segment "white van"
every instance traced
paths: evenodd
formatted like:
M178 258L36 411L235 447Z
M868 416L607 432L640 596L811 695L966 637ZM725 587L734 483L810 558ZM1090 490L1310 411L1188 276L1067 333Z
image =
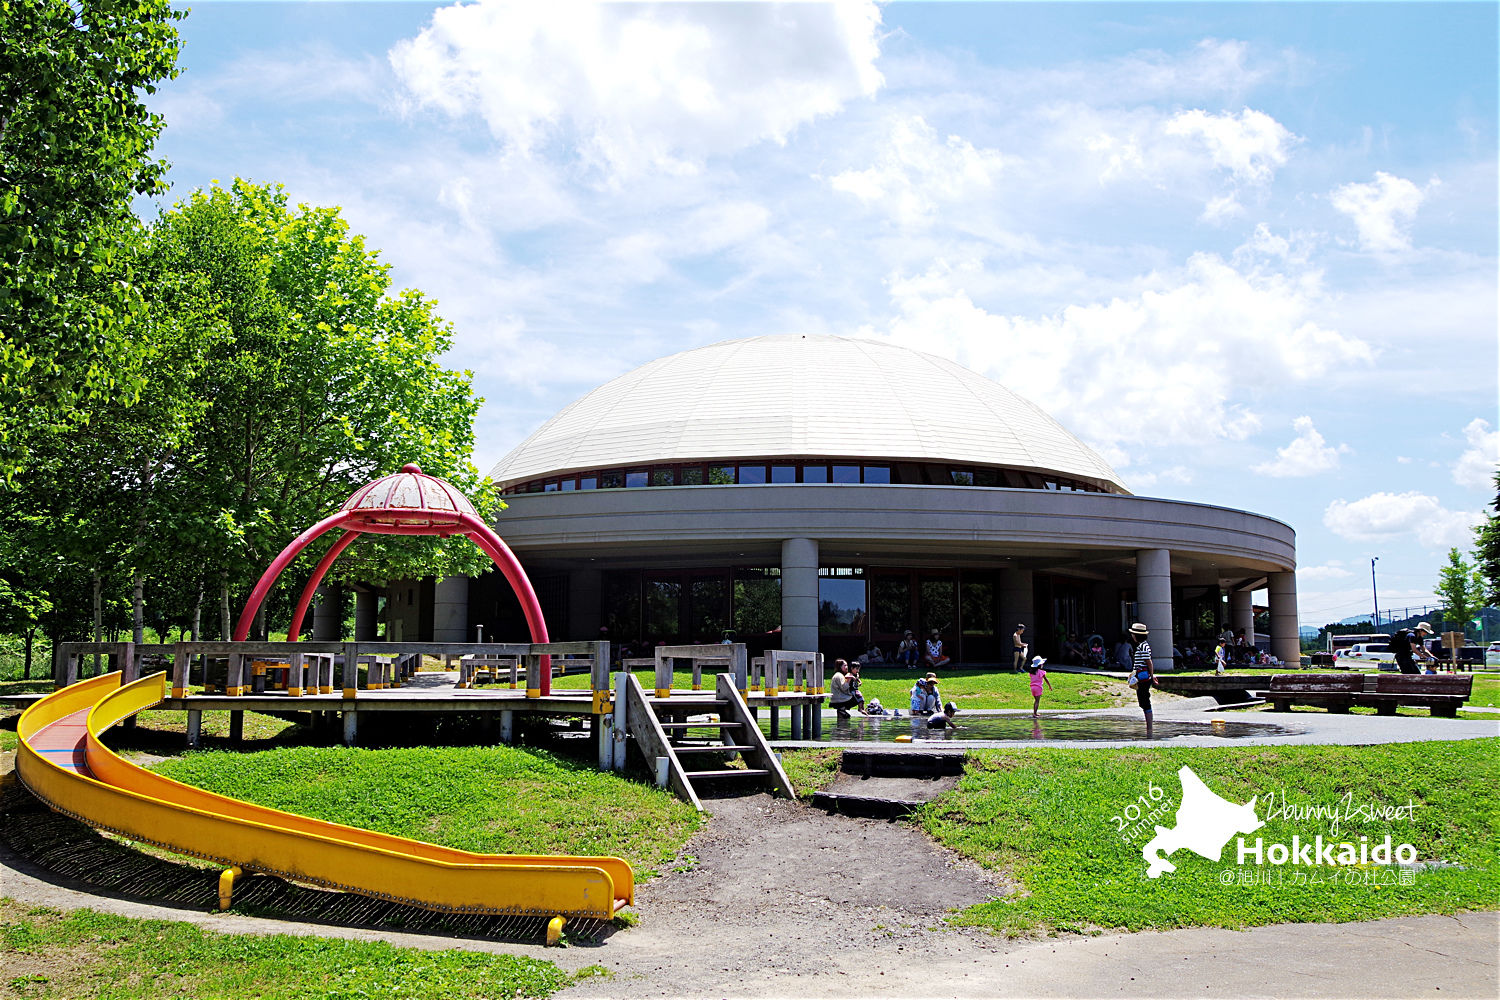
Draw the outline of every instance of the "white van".
M1338 655L1339 665L1348 668L1356 668L1365 664L1375 665L1378 669L1383 665L1395 665L1396 659L1389 643L1368 642L1356 644L1340 651Z

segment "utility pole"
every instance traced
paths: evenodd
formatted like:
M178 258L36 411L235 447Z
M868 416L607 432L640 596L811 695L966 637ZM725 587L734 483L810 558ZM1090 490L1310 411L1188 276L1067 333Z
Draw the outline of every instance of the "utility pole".
M1374 608L1374 618L1373 625L1377 630L1379 626L1378 592L1376 586L1376 569L1375 565L1379 557L1372 557L1371 562L1372 590L1372 600Z

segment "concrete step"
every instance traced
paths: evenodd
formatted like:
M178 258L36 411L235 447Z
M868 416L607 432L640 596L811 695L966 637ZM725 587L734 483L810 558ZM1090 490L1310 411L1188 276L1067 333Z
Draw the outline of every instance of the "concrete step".
M738 778L751 777L764 777L770 774L769 770L761 769L745 768L747 769L731 769L696 771L684 771L685 776L692 781L703 779Z

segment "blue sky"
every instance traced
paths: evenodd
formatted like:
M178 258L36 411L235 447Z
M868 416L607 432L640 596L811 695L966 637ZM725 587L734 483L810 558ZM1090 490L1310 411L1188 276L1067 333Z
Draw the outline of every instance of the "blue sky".
M887 339L956 359L1036 401L1106 457L1133 491L1252 510L1285 520L1298 531L1301 622L1312 626L1370 609L1369 559L1378 556L1381 608L1427 603L1449 546L1468 547L1500 456L1497 386L1497 4L907 4L433 5L407 4L201 4L183 23L183 73L151 100L169 123L158 148L172 163L173 198L233 176L284 183L295 200L337 206L392 266L396 282L434 295L456 332L449 364L473 370L484 404L475 463L485 470L563 405L605 380L666 353L763 332L817 332Z

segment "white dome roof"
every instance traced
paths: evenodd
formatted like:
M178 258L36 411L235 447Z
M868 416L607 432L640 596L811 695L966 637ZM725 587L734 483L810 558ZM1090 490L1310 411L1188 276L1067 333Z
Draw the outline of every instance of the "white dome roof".
M739 458L816 457L941 462L1032 470L1087 480L1127 493L1108 463L1035 405L1001 385L951 361L889 343L840 337L792 334L727 341L661 358L607 382L560 411L495 465L490 477L502 487L545 476L628 465Z

